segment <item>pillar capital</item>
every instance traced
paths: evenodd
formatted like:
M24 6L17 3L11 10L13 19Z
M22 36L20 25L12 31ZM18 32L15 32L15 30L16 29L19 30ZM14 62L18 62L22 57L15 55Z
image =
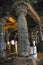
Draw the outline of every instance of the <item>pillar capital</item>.
M17 16L18 16L23 13L25 16L27 14L28 6L27 7L27 2L24 0L20 0L19 2L19 0L15 2L12 8L14 8Z

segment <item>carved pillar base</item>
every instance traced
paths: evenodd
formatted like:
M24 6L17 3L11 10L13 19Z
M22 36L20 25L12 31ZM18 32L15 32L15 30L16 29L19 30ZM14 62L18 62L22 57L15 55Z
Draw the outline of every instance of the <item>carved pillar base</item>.
M12 64L17 65L36 65L36 60L32 58L34 57L15 57L14 59L14 63Z

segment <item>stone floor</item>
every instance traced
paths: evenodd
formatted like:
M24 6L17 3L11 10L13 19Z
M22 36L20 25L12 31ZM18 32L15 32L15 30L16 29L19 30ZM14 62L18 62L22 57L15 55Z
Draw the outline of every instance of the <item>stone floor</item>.
M19 57L14 57L16 56L12 57L9 57L5 59L4 57L3 61L0 57L0 65L43 65L43 53L38 53L38 54L28 57L30 58L26 57L27 58ZM2 61L1 62L1 60L2 60Z
M18 56L14 57L16 56L12 57L4 58L3 60L1 59L3 61L0 61L0 65L34 65L35 61L36 60L32 57L34 56L24 57L16 57ZM35 63L35 65L36 65L36 64Z
M8 61L0 62L0 65L14 65L12 60L10 60Z

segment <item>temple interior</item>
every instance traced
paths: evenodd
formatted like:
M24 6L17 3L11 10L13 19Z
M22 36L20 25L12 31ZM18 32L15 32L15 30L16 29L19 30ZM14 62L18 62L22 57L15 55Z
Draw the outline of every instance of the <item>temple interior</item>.
M0 65L43 65L43 0L0 0Z

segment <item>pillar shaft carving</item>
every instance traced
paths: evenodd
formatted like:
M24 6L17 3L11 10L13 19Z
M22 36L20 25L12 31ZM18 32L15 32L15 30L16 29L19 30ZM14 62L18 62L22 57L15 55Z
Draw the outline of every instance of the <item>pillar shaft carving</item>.
M15 2L14 8L15 8L16 15L18 16L18 47L19 55L24 56L28 56L30 53L30 43L28 37L29 37L28 33L27 22L25 17L27 14L27 10L28 8L25 1L23 0L21 1L19 1Z
M30 43L28 37L29 37L28 33L27 22L24 14L20 13L22 14L18 17L18 43L19 49L18 47L19 55L24 56L28 56L30 52Z

